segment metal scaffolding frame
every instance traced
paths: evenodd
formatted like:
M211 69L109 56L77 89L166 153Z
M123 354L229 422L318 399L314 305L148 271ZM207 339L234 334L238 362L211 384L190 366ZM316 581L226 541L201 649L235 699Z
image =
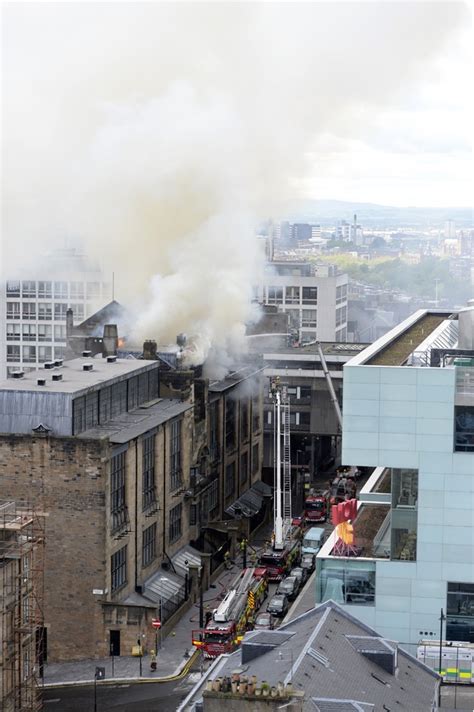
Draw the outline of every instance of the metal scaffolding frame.
M21 506L11 501L0 501L0 706L3 712L36 712L43 708L38 689L41 683L44 627L43 605L44 593L44 515L27 506Z

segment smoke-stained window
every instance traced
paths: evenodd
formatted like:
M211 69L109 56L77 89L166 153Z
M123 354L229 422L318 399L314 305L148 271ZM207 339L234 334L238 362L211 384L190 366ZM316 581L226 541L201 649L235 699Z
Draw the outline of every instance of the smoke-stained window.
M148 566L156 557L156 522L151 525L143 531L142 552L142 563L143 567Z
M240 410L241 437L242 441L247 441L249 436L249 408L248 401L241 401Z
M125 546L111 556L111 591L114 592L124 586L127 582L127 546Z
M252 452L252 471L254 475L258 473L259 471L259 445L260 444L256 443L253 445Z
M208 493L208 499L209 513L211 517L215 515L218 510L219 506L219 481L216 477L212 482L209 488Z
M145 510L152 506L156 501L155 476L155 435L152 435L142 440L142 446L143 496L143 510Z
M259 431L260 427L260 398L261 397L257 396L252 399L252 428L253 432Z
M213 462L217 460L219 456L219 447L218 424L218 402L216 401L209 405L209 432L210 454L210 461Z
M169 519L169 540L171 544L181 537L182 533L182 504L180 503L170 510Z
M240 462L240 481L243 485L246 481L247 483L248 475L248 453L246 452L241 455Z
M181 455L181 420L176 420L171 423L170 431L171 429L170 440L170 488L172 491L178 489L182 484Z
M225 435L226 449L230 450L235 447L236 427L236 402L231 398L227 396L225 403L225 415L226 413L225 422L226 431Z
M225 482L225 494L226 498L227 498L233 495L235 491L235 463L233 462L226 465Z

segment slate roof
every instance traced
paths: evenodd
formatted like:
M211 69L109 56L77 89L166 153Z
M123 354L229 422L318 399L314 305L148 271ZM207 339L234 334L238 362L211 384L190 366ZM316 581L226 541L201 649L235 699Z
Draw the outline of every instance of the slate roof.
M259 681L265 680L272 685L292 682L294 688L305 691L303 712L365 712L386 709L402 712L427 712L437 697L439 676L399 647L396 674L389 673L370 657L358 651L347 636L355 636L366 641L368 636L374 638L374 645L362 645L374 649L381 649L386 653L388 648L374 630L359 621L332 601L328 601L282 625L277 631L265 631L265 643L260 639L258 630L247 633L240 650L218 659L178 710L193 710L193 702L199 701L205 680L231 674L236 668L245 667L245 673L255 675ZM244 664L242 657L246 658L245 647L248 642L252 647L252 657ZM293 636L283 639L282 633L292 632ZM261 655L253 649L261 644ZM390 649L395 647L392 641L388 641ZM268 646L273 637L276 645Z

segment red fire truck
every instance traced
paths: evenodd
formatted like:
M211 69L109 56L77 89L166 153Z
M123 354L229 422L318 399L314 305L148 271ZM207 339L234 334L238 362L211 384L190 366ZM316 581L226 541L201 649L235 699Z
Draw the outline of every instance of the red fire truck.
M192 630L192 644L197 648L202 649L206 658L213 658L225 653L230 653L239 645L244 636L246 630L253 628L255 613L267 595L268 581L265 569L261 568L248 568L241 571L233 582L231 587L218 607L214 611L211 619L204 630Z
M284 542L283 550L276 550L271 546L263 550L259 558L258 562L261 567L265 567L269 581L281 581L293 567L297 565L301 555L301 543L302 531L300 526L293 526L290 531L290 535Z
M308 523L326 522L329 514L329 491L318 492L311 490L305 500L304 511L304 520Z

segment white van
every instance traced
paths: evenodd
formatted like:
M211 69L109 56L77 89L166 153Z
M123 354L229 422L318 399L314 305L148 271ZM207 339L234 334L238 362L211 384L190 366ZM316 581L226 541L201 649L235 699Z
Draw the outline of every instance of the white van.
M325 529L321 527L311 527L305 534L303 539L302 548L302 554L308 553L316 555L319 550L324 543L324 539Z

